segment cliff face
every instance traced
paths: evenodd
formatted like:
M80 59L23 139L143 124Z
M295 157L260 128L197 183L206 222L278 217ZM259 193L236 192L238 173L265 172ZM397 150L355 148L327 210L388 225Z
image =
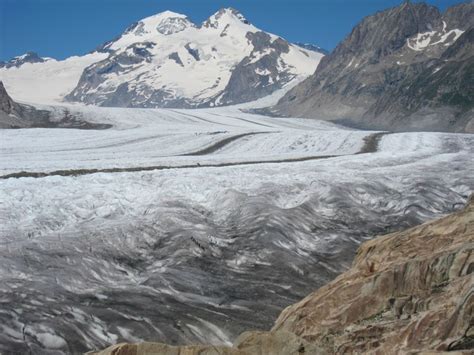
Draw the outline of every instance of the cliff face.
M0 129L25 128L65 128L88 129L104 129L112 127L107 124L99 124L87 122L80 117L74 117L66 109L54 112L45 110L40 110L30 105L20 104L16 102L10 97L5 88L2 81L0 81Z
M4 87L3 83L0 80L0 128L2 128L2 125L7 123L13 122L18 119L21 114L21 109L19 105L14 102L8 94Z
M344 124L361 128L401 131L432 130L439 131L459 131L472 132L474 128L474 99L472 92L474 69L473 40L472 32L474 27L474 3L470 2L451 7L443 14L435 7L422 3L405 3L399 6L367 17L356 26L348 37L339 44L332 53L324 58L313 75L287 93L275 107L265 110L275 115L309 117L338 121Z
M288 330L309 341L320 343L326 350L336 352L355 351L359 352L380 350L383 354L396 351L449 350L474 348L474 320L472 316L474 304L474 252L474 200L463 212L402 232L396 233L367 242L359 250L352 268L328 285L315 292L299 303L289 307L280 316L273 330Z
M361 353L384 354L438 351L458 351L471 354L474 346L474 198L470 202L464 210L435 221L404 231L377 238L362 245L350 270L328 284L283 311L270 332L250 332L242 334L233 347L197 346L175 347L156 343L120 344L92 354L108 355L173 354L305 354Z

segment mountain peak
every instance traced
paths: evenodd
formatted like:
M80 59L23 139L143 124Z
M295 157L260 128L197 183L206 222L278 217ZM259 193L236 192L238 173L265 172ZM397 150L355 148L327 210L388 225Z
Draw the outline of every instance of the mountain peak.
M171 18L187 18L187 16L183 14L168 10L161 12L151 16L146 19L150 19L152 18L157 20L161 20Z
M381 57L391 54L406 45L407 39L424 32L431 31L435 28L442 28L442 21L441 14L436 7L422 3L417 3L405 2L400 5L377 13L365 18L358 24L354 28L349 36L337 46L333 52L339 55L343 53L350 62L352 56L364 54L367 60L379 61Z
M396 10L397 13L404 16L407 15L417 18L421 12L423 14L434 11L440 14L439 10L436 6L432 5L422 2L414 3L408 0L402 3L398 6L393 8L392 10ZM391 12L389 8L388 10L381 12L389 13Z
M404 0L400 5L400 7L405 8L403 7L408 7L412 4L410 0Z
M149 33L155 33L157 32L165 35L169 35L175 33L180 32L190 27L196 27L194 23L190 21L186 15L167 10L148 17L131 26L125 33L132 33L139 36Z
M227 25L233 22L238 22L242 23L246 25L250 25L249 21L242 15L244 14L233 8L229 7L227 8L222 8L214 14L207 20L203 23L203 27L209 27L218 28L221 24Z
M218 14L225 15L223 14L228 14L237 18L242 21L247 21L241 12L232 7L228 7L226 8L222 8L216 13Z

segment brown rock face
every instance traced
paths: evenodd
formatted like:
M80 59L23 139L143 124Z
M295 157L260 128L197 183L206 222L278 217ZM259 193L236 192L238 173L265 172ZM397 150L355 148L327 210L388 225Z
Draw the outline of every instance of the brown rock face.
M355 351L359 352L379 350L383 353L392 352L396 349L400 351L447 350L474 348L474 320L472 316L474 304L474 252L474 201L464 211L430 223L402 232L396 233L367 242L359 250L352 268L332 282L309 296L299 303L289 307L280 315L273 330L285 329L309 341L324 344L327 350L333 352Z
M145 354L229 354L236 355L259 354L322 354L365 353L374 354L427 353L447 351L473 354L474 345L474 198L464 210L441 219L404 231L377 238L362 245L350 270L296 304L289 307L283 311L270 332L250 332L242 334L233 347L196 346L176 347L153 343L131 344L120 344L94 354L134 355Z

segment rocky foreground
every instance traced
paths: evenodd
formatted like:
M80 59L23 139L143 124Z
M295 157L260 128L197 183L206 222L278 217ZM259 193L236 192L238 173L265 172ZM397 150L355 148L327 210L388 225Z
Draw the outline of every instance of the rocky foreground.
M375 353L379 354L457 351L461 353L471 353L474 348L474 252L474 199L472 198L465 209L441 219L408 230L387 235L365 243L360 248L351 269L299 302L285 309L280 315L271 332L247 332L242 334L232 347L198 345L177 347L157 343L119 344L91 354L105 355L174 354L318 354L343 353Z

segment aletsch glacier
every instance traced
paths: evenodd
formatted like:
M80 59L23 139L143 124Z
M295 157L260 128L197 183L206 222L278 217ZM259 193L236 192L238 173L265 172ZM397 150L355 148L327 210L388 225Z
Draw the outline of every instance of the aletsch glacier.
M47 61L0 72L14 99L17 92L23 101L51 103L35 107L52 111L68 110L73 116L94 123L103 123L113 126L107 130L43 129L0 130L0 353L78 353L124 341L161 341L177 344L200 342L229 345L244 329L268 329L282 308L298 300L349 267L358 244L378 234L403 229L460 208L474 189L474 135L465 134L431 133L385 133L355 130L322 121L292 118L272 118L243 112L236 106L188 110L168 109L106 108L58 103L69 89L64 83L38 93L28 90L27 70L54 63ZM240 106L248 108L270 105L278 99L278 92L272 98ZM12 174L44 173L45 177L6 178ZM93 169L120 169L136 171L93 173ZM187 22L173 21L173 28L186 27ZM71 176L54 175L54 171L71 171ZM295 83L290 82L283 87L282 94ZM88 56L109 56L99 52Z
M348 268L358 243L377 234L407 227L461 207L474 188L472 155L474 147L473 136L438 133L401 133L382 136L376 153L357 154L370 132L353 131L314 121L252 118L263 127L243 120L238 128L239 112L228 109L178 113L159 109L151 121L148 112L142 112L148 137L134 136L134 129L128 127L129 138L118 128L101 131L34 129L1 131L0 136L8 145L0 150L3 172L15 171L52 171L57 169L105 166L179 165L180 159L165 149L154 158L144 147L167 147L171 137L185 134L170 125L166 131L160 123L189 120L189 115L196 116L186 136L188 153L206 147L224 131L241 134L243 128L261 136L253 151L245 147L255 136L242 137L208 155L186 156L180 151L184 163L196 167L151 171L89 174L82 176L6 179L0 180L1 270L0 348L3 352L74 353L102 347L115 342L147 340L186 343L198 342L231 343L243 329L267 329L282 307L294 302ZM342 156L317 160L217 167L202 167L197 164L280 159L324 155L331 139L331 155ZM44 131L63 133L64 143L48 144L42 137ZM273 135L280 137L278 154L272 153ZM102 118L101 109L95 109L94 120ZM221 122L221 126L204 121L197 117ZM123 121L122 113L118 111L117 123ZM279 127L278 132L271 132L269 126Z

